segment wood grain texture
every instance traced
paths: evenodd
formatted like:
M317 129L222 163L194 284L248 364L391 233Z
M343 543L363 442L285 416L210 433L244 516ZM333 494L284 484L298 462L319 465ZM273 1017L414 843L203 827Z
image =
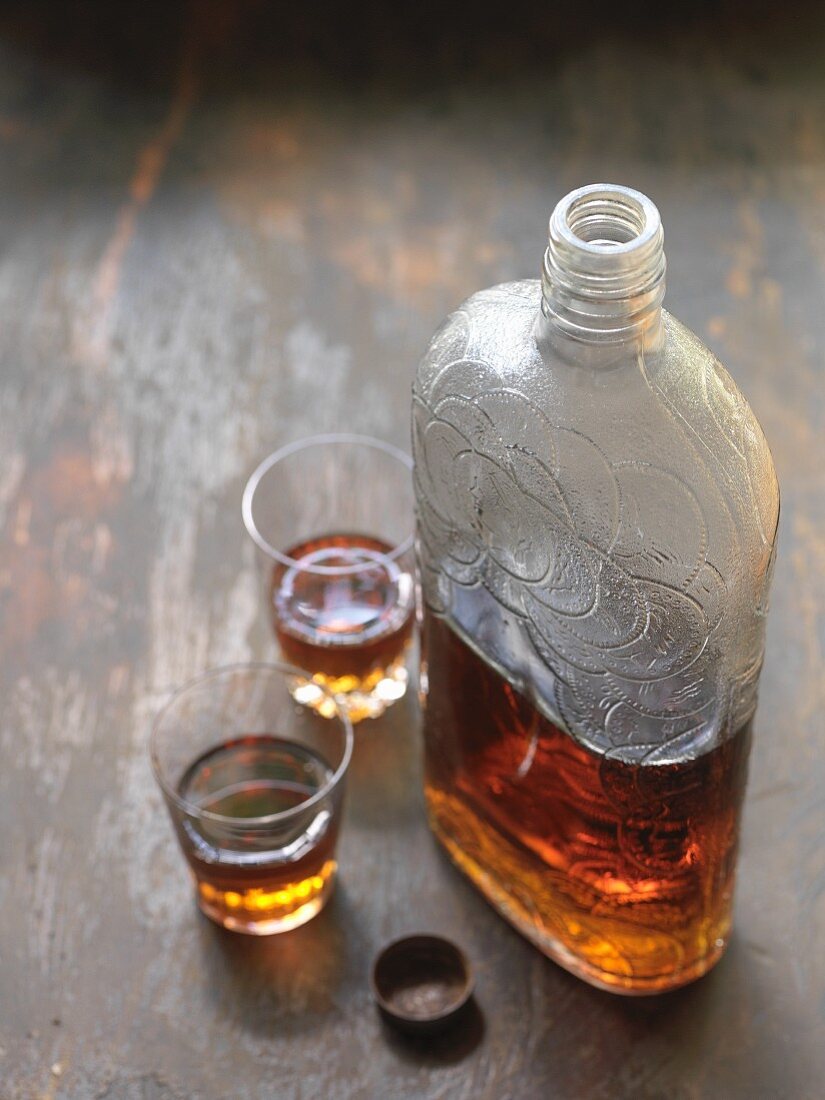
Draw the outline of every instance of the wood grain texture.
M818 6L789 6L739 25L734 6L696 5L659 23L605 6L570 20L510 5L471 34L458 16L372 13L349 4L294 11L253 1L166 6L154 16L133 5L7 3L0 13L0 643L3 705L0 711L0 1098L167 1100L184 1097L248 1100L476 1100L819 1097L825 1064L825 855L822 664L825 645L825 496L823 489L825 286L825 21ZM245 476L275 444L342 424L405 445L413 365L439 318L477 287L538 273L550 206L570 186L605 178L634 185L654 197L666 223L670 308L717 351L754 405L775 453L783 494L781 539L744 829L735 938L720 967L699 985L663 999L626 1001L589 989L537 954L489 910L437 852L423 821L415 701L358 730L337 896L323 915L303 929L265 943L229 936L199 918L147 762L150 718L170 688L209 665L273 655L238 507ZM477 965L479 1012L458 1035L428 1045L383 1031L368 997L368 961L388 937L424 928L457 936Z

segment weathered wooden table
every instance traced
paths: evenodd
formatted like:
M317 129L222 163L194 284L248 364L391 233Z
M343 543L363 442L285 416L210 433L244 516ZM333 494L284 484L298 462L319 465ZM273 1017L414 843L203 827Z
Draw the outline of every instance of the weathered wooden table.
M378 1100L821 1097L825 1067L825 861L822 656L825 595L823 396L825 329L825 41L822 15L792 4L744 29L717 9L648 26L641 18L589 11L566 29L547 6L529 26L513 7L471 36L457 17L438 34L422 12L369 19L355 8L214 2L149 14L138 5L5 4L0 15L0 352L1 633L0 1096L7 1098ZM670 308L715 347L751 399L773 446L783 491L782 532L744 831L735 940L707 980L668 998L628 1001L589 989L531 950L462 881L432 843L423 819L415 700L358 732L338 893L321 918L299 931L263 943L222 933L199 916L146 762L150 717L169 689L207 666L272 654L238 506L244 478L265 452L289 438L342 425L407 444L408 391L414 364L437 320L476 287L538 272L549 208L570 186L605 177L642 188L658 202L666 225ZM430 1043L404 1041L382 1030L370 1001L366 974L372 953L389 937L414 929L443 930L463 942L478 967L478 1012L458 1034Z

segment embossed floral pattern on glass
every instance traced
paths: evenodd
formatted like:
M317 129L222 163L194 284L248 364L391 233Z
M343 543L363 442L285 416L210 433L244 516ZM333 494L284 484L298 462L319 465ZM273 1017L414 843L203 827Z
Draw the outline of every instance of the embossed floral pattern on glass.
M417 380L413 404L420 555L425 597L431 608L453 617L495 663L517 678L532 677L540 687L539 702L583 744L631 759L677 756L733 733L753 711L764 642L764 614L776 521L777 491L770 455L760 427L724 369L678 321L664 314L665 346L649 373L640 354L613 365L599 377L597 400L575 403L577 379L557 379L530 338L542 295L537 281L504 285L472 296L434 340ZM499 335L510 326L521 332L517 357Z

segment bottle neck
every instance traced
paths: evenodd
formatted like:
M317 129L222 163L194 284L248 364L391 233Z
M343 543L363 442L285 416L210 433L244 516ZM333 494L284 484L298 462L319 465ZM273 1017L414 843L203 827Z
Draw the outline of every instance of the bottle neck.
M542 305L537 334L566 359L606 365L635 351L654 352L662 344L662 304L665 288L665 262L662 224L657 208L645 195L622 186L599 184L576 189L560 201L550 218L548 247L545 252L542 275Z

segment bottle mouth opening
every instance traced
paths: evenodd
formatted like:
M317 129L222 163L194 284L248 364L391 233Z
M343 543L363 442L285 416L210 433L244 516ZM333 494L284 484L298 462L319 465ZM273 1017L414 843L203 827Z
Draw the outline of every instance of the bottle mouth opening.
M644 247L656 236L661 227L659 215L653 203L641 193L619 185L595 184L571 192L558 204L551 220L551 240L555 235L572 247L597 255L631 252Z
M642 235L646 221L644 207L631 196L615 194L609 195L596 193L579 196L572 201L566 210L566 222L572 234L584 243L612 249L634 241Z

